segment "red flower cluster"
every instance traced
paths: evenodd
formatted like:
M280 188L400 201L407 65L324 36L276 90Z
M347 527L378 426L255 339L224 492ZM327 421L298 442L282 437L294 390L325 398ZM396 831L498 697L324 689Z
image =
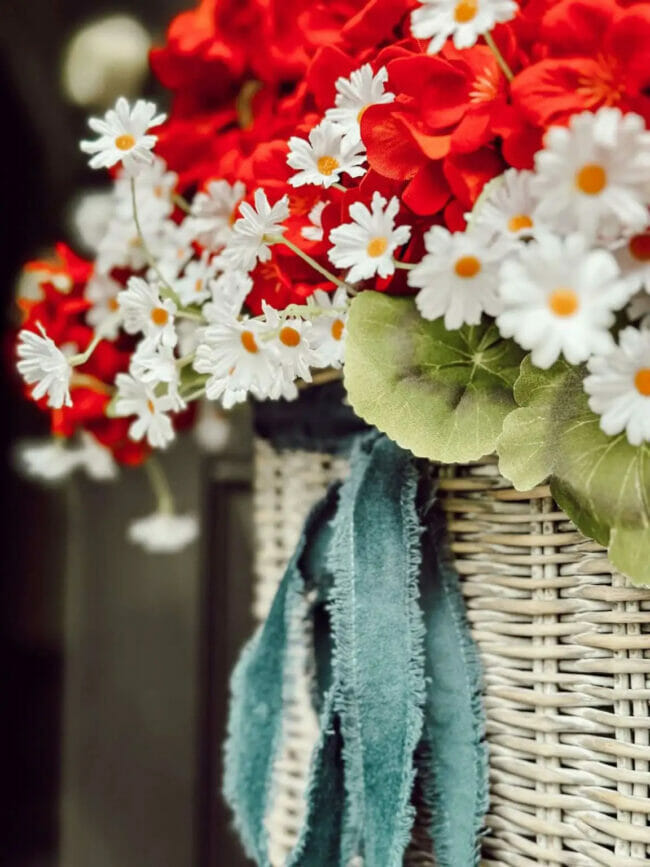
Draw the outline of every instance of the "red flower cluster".
M128 369L133 349L134 340L122 334L117 341L102 340L86 363L75 368L70 387L72 406L50 409L44 396L38 403L39 408L50 414L51 430L54 435L69 438L81 430L87 431L110 450L118 464L139 465L149 456L151 449L146 441L134 442L128 436L130 419L107 417L106 411L112 397L113 383L117 374ZM19 297L18 305L22 314L21 328L37 332L39 324L62 351L70 355L83 352L93 338L93 329L86 324L85 315L92 305L83 294L94 269L91 263L79 257L64 244L56 244L56 258L51 261L32 261L25 266L25 271L36 279L37 297ZM178 427L183 427L188 421L187 414L177 416ZM32 389L25 385L25 391L28 396Z
M348 221L350 204L359 201L369 204L375 191L401 199L398 220L412 226L411 241L400 257L403 262L420 261L424 231L436 223L458 231L486 183L509 167L530 168L548 126L566 123L573 113L608 105L640 113L650 125L650 66L646 60L650 36L650 3L619 0L521 0L516 17L494 28L489 39L459 52L449 40L438 55L427 54L427 44L411 36L410 17L419 0L201 0L195 9L179 15L171 24L166 45L153 51L151 61L155 74L173 94L170 118L160 130L157 152L179 176L179 188L191 195L214 179L244 182L248 198L261 186L272 201L288 194L291 209L285 237L326 268L329 230ZM387 72L386 89L395 99L365 107L358 116L369 169L360 181L330 186L292 186L287 158L291 136L305 138L335 103L337 81L365 65ZM73 372L73 407L52 411L53 431L68 436L81 427L111 448L119 462L137 463L147 456L148 446L127 440L128 419L108 419L105 415L115 374L127 370L134 344L123 335L114 343L104 340L88 362ZM25 328L34 329L39 321L57 345L83 351L93 335L84 318L89 306L83 291L93 267L60 245L58 264L35 263L42 295L37 301L22 301ZM251 312L258 315L265 300L277 309L305 299L316 289L333 287L284 244L276 244L251 274L254 288L246 301ZM403 269L373 283L375 289L408 292ZM323 205L321 241L309 217L317 204ZM112 275L125 285L128 274Z
M348 205L360 198L368 204L374 190L401 197L403 219L417 229L412 236L413 253L418 254L423 230L437 222L457 231L486 183L509 167L530 168L548 125L565 122L577 111L608 105L639 112L650 121L650 68L645 60L650 39L650 4L610 0L522 0L517 18L494 29L492 36L515 77L509 82L490 49L481 43L460 52L449 42L438 56L428 55L426 44L410 36L410 14L417 0L342 0L338 2L202 0L195 10L181 14L170 26L167 45L152 52L152 65L159 78L174 94L171 117L162 129L158 151L179 174L186 189L199 187L213 177L244 181L250 194L258 186L277 196L291 196L291 239L306 245L300 234L315 200L330 202L322 221L326 229L348 219ZM394 102L371 106L362 114L361 131L370 169L361 182L344 193L307 186L295 190L288 184L287 141L293 134L304 137L334 103L336 80L367 63L388 71L386 89L396 95ZM314 274L283 247L273 247L273 259L255 271L251 310L258 313L262 297L278 308L313 291ZM325 243L307 245L307 251L325 264ZM388 281L393 292L403 288L403 273Z

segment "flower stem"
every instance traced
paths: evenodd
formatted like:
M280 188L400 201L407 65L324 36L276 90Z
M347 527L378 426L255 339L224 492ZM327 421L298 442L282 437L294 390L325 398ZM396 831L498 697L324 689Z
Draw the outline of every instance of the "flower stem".
M73 372L70 382L70 388L82 387L86 387L91 390L112 397L115 392L115 388L103 382L96 377L89 374L85 374Z
M191 207L188 201L181 195L177 193L172 193L172 199L173 203L179 207L183 211L187 214L191 214Z
M97 329L91 341L86 349L83 353L79 353L71 357L69 361L71 367L77 367L86 363L89 359L105 335L111 331L116 323L121 319L122 314L118 312L107 318Z
M280 243L285 245L314 269L328 280L338 286L350 291L351 287L342 280L321 265L314 259L303 251L297 245L280 235L267 236L268 241L274 244Z
M135 179L131 177L130 182L133 217L140 242L146 259L149 265L156 274L162 285L161 290L161 295L170 299L178 306L182 306L179 297L161 273L149 248L144 237L141 226L137 207L136 194Z
M175 362L177 369L181 369L187 366L193 362L195 358L196 353L192 352L182 357L177 359Z
M177 318L182 318L203 323L207 322L201 313L185 309L177 309L175 316Z
M174 514L174 502L170 484L161 464L157 458L152 456L145 462L144 467L146 471L155 497L157 501L157 507L159 512L167 514Z
M508 81L510 82L514 79L514 75L490 33L486 31L483 35L486 43L492 52L498 64Z
M408 270L412 270L416 267L416 263L408 263L399 261L394 258L393 263L396 269Z

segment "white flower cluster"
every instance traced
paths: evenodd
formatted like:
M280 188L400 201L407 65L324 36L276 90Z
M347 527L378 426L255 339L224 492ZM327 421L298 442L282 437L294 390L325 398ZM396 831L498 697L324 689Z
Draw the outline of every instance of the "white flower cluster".
M409 274L409 284L420 290L415 301L425 319L444 317L447 328L478 323L483 312L495 317L500 332L531 352L533 364L548 369L561 355L574 365L587 362L590 373L585 382L592 409L600 415L603 430L610 435L624 432L633 445L650 440L650 332L643 329L643 318L649 312L650 262L650 134L639 116L607 108L574 116L568 127L550 128L533 172L510 170L487 187L469 218L467 231L453 234L436 225L425 235L426 256ZM642 319L641 328L627 327L615 342L612 331L618 312L627 307L628 320Z

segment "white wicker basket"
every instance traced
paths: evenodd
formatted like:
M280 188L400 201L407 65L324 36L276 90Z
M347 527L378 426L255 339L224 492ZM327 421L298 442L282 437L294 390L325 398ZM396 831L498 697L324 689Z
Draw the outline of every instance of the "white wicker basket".
M483 852L485 867L501 866L638 867L650 864L650 592L633 588L612 569L602 547L583 538L543 486L525 494L514 491L489 459L474 465L443 468L439 488L475 639L481 651L485 675L491 778L491 803ZM268 443L259 439L256 448L255 522L258 534L256 616L263 619L307 512L333 479L345 475L345 460L302 451L276 453ZM289 746L277 766L274 807L268 819L274 867L282 866L300 825L308 759L317 728L308 703L306 658L304 701L297 701L288 724ZM407 864L433 864L431 856L417 843L406 859Z

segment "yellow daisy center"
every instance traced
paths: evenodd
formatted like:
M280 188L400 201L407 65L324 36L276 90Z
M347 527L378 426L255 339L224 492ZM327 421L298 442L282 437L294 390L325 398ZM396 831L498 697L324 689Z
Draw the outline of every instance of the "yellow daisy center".
M558 316L565 317L573 315L579 309L579 299L577 294L573 289L561 287L553 291L548 298L548 304L552 312Z
M635 236L630 240L628 248L632 257L639 261L645 262L650 260L650 232Z
M481 270L481 263L477 257L469 255L471 256L463 256L456 261L454 268L455 272L459 277L466 278L474 278Z
M256 342L254 334L250 331L243 331L241 334L241 342L245 350L250 353L253 354L257 353L259 350L258 346Z
M136 141L134 136L128 133L124 133L116 137L114 142L116 147L120 150L127 151L134 147Z
M155 407L153 402L150 398L147 402L147 408L152 415L155 411Z
M461 0L456 5L454 11L454 18L457 23L465 23L474 19L478 11L478 0Z
M575 182L577 189L586 195L599 195L607 184L607 172L600 164L585 164L575 175Z
M341 340L344 327L344 323L341 319L337 319L332 323L331 330L331 334L334 340L339 341Z
M161 327L167 324L169 317L168 311L161 307L157 307L152 309L151 314L151 319L154 324Z
M319 158L317 162L317 166L319 173L325 176L331 176L333 172L339 168L339 163L333 156L326 155Z
M371 239L367 246L367 254L372 258L376 258L382 255L386 252L388 246L388 242L387 238L382 236Z
M635 375L634 383L636 388L640 394L646 397L650 397L650 368L640 368Z
M510 232L516 233L533 227L533 220L528 215L522 214L512 216L507 224Z
M296 329L290 326L285 326L280 330L279 337L280 341L287 347L295 347L299 345L301 339L300 334Z

